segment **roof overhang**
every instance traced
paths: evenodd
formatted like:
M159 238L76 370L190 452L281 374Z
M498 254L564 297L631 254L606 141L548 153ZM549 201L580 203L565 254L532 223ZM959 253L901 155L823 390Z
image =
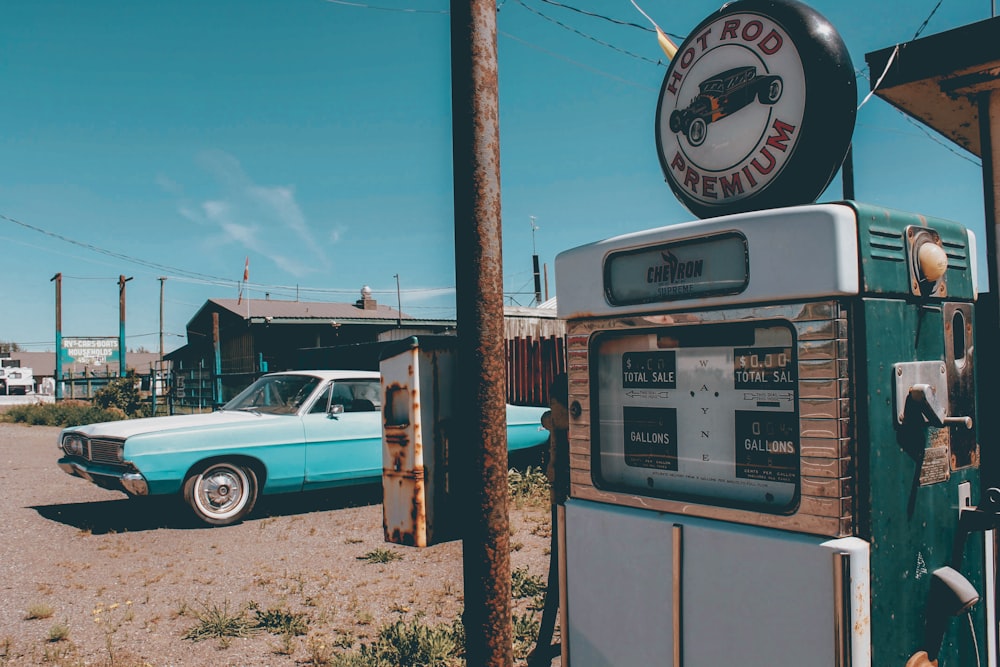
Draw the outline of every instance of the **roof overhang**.
M407 327L424 326L455 327L455 320L440 320L432 319L424 320L405 317L400 320L395 319L351 318L282 317L252 316L245 321L252 325L278 326L283 325L326 325L336 327L344 325L360 325L368 327L387 327L394 328L400 325Z
M1000 16L866 54L865 58L869 66L872 87L878 96L977 156L981 157L978 95L1000 88Z

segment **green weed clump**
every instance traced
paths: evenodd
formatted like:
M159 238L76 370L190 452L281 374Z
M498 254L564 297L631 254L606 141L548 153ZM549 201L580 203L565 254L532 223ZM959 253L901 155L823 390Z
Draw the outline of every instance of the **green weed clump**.
M213 638L223 640L234 638L250 636L257 628L255 623L248 618L242 610L238 612L231 612L227 601L222 607L215 605L203 605L202 610L195 612L198 623L185 634L183 638L195 641L200 641Z
M512 598L516 599L533 598L545 593L547 586L544 579L540 576L536 575L531 575L527 567L517 568L512 571Z
M419 618L409 621L400 621L384 626L373 643L363 645L357 653L333 655L330 661L331 667L394 667L409 666L436 667L458 667L465 664L463 659L465 640L464 628L459 620L432 626L425 624Z
M399 552L391 549L380 547L368 552L362 556L358 557L358 560L363 560L371 564L384 564L403 559L403 557Z
M523 472L513 468L508 471L508 487L510 500L515 507L541 507L548 506L550 502L550 482L542 468L529 466Z
M512 640L514 657L519 658L526 658L533 648L538 636L540 628L540 621L532 614L513 614Z
M299 636L306 635L308 631L309 621L307 614L292 612L283 608L274 608L262 610L255 604L250 605L256 616L256 627L274 634L292 636Z
M118 421L125 418L125 414L116 409L103 409L82 401L67 400L56 403L38 404L28 404L13 406L0 416L5 421L30 425L64 427L110 421Z

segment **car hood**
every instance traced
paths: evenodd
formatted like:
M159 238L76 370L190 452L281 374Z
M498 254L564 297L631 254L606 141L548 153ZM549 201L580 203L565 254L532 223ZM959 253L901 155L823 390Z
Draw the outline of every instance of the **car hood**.
M211 413L155 417L99 423L70 428L65 430L81 433L93 437L97 436L123 439L137 435L155 432L159 433L182 430L245 423L253 423L257 424L276 419L287 419L289 415L277 416L241 411L217 411Z

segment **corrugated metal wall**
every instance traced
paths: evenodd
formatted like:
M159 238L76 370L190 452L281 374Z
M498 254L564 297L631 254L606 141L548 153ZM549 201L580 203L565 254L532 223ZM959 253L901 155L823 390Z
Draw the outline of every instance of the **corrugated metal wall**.
M526 337L519 337L507 340L507 373L508 379L507 402L519 405L530 405L544 407L549 406L549 393L555 376L566 371L565 336L553 335L544 338Z

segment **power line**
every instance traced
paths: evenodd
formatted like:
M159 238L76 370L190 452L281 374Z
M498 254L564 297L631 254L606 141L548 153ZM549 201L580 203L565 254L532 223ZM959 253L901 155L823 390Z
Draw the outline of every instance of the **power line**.
M916 40L927 26L929 22L936 12L941 5L943 0L939 0L935 6L930 13L916 31L912 39Z
M498 31L498 34L541 52L590 72L643 90L655 92L657 89L638 83L629 80L593 67L567 57L561 54L552 51L504 31Z
M433 10L409 8L396 8L379 6L356 2L350 2L346 0L324 0L328 3L359 8L398 13L429 14L449 14L449 10Z
M22 227L85 249L117 259L142 266L175 273L184 276L216 281L221 281L225 279L209 275L177 268L144 260L96 246L92 244L73 239L18 220L0 213L0 218ZM231 283L236 281L226 281Z
M518 4L536 15L584 38L611 49L624 55L658 66L665 65L662 61L652 59L616 46L615 45L595 37L575 28L536 9L529 6L522 0L517 0Z
M938 144L958 157L980 167L982 163L971 157L964 152L956 149L952 142L944 140L937 135L930 132L924 124L917 121L900 109L894 106L890 106L911 124L918 128L925 137ZM856 70L856 74L870 82L869 76L862 70ZM866 98L866 100L872 97L878 88L877 83ZM880 79L883 78L888 70L888 64ZM925 25L930 18L929 16L923 25ZM864 104L859 105L859 110ZM932 10L931 17L934 12Z
M146 260L73 239L0 213L0 218L24 228L63 242L122 261L157 270L160 273L166 273L172 279L182 282L232 288L238 285L239 281L174 267ZM290 296L299 292L332 295L357 293L358 288L315 288L285 285L271 285L260 283L246 283L249 290L270 292ZM430 295L452 291L454 287L433 287L402 290L412 296ZM77 276L73 278L84 280L103 280L107 278ZM393 290L373 290L379 294L391 292Z
M904 118L923 132L926 137L942 146L957 156L977 166L981 167L981 162L974 159L956 149L951 143L943 140L928 131L924 124L917 121L907 114L903 114ZM901 114L903 112L897 109Z
M655 29L649 27L644 25L610 17L605 15L585 10L554 0L540 0L541 2L572 11L577 13L606 21L618 25L636 28L645 32L655 34ZM669 36L683 42L684 37L673 33L664 32Z

